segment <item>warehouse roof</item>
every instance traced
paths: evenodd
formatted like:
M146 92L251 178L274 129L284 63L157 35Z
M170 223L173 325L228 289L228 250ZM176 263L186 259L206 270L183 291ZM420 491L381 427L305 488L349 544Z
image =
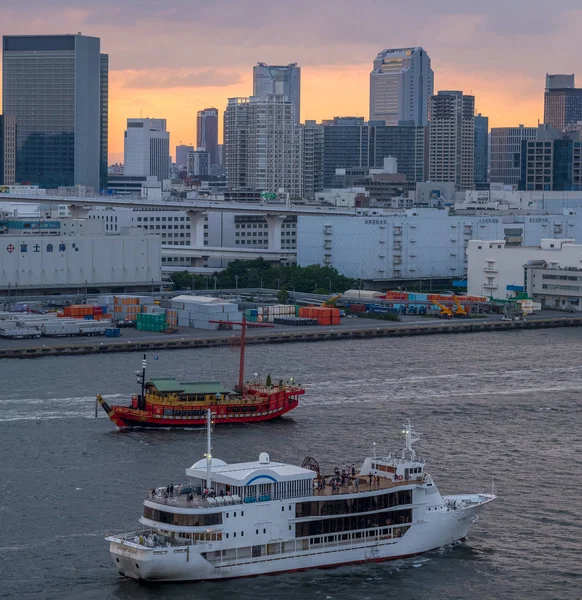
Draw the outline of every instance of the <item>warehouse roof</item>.
M224 394L232 392L227 389L219 382L179 382L173 378L155 378L148 381L159 391L165 393L179 392L187 394Z
M185 302L197 304L224 304L226 300L219 298L202 296L188 295L180 295L170 299L173 301L180 302Z

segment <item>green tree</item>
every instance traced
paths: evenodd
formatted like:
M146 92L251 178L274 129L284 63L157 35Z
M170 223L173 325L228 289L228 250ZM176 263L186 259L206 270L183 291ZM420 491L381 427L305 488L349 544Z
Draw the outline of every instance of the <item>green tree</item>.
M282 289L278 291L277 296L278 302L281 304L286 304L289 298L289 294L287 290L286 289Z

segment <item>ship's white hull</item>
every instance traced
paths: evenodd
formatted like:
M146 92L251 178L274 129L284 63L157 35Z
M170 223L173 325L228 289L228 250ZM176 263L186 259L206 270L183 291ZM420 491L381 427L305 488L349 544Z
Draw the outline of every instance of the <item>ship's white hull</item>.
M439 548L465 538L477 514L487 502L465 508L435 512L425 521L413 523L402 537L385 540L367 541L360 539L344 544L328 544L297 552L226 561L208 562L201 554L215 551L218 544L197 544L185 547L148 548L125 543L109 537L111 554L119 572L125 576L145 581L194 581L245 577L369 562L377 562L409 557Z

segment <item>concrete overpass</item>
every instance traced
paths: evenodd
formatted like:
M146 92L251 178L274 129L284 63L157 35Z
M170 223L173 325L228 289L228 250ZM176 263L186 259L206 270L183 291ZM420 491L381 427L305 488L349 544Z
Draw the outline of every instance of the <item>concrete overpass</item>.
M145 209L179 210L184 211L223 212L259 215L330 215L355 216L356 210L328 206L242 203L223 201L205 201L183 199L171 197L167 199L157 200L152 200L145 198L119 197L106 195L81 197L49 195L43 196L34 196L19 194L0 193L0 202L10 202L40 204L66 205L74 210L88 210L94 206Z
M178 247L174 246L162 245L162 257L180 257L191 258L191 266L196 267L202 267L204 258L213 258L233 260L237 259L252 260L259 258L263 258L268 261L279 263L283 261L296 263L296 250L279 250L255 248L228 248L204 246L203 247L183 246Z
M70 196L29 196L21 194L0 194L0 202L16 202L38 204L67 205L72 217L78 219L86 219L92 207L173 210L186 212L190 220L190 252L209 249L203 246L205 218L209 212L223 212L263 216L268 225L268 251L281 254L281 232L283 222L288 215L304 216L309 215L325 216L329 215L351 217L356 215L355 209L346 209L324 206L240 203L221 201L197 201L175 198L156 200L109 196L74 197ZM245 250L232 249L232 257L244 255ZM257 256L266 256L268 252L257 252ZM207 252L204 256L213 256ZM212 251L221 250L216 248Z

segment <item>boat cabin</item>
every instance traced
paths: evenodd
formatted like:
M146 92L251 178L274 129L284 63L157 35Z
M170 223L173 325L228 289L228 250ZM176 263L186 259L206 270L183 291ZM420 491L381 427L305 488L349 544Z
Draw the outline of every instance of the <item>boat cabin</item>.
M146 401L156 400L165 403L170 404L186 402L191 403L199 402L211 405L213 402L222 401L233 392L227 389L219 382L188 382L182 383L173 378L155 378L147 381L145 386L146 390Z
M310 496L313 491L313 481L317 474L311 470L270 460L268 453L262 452L257 462L240 463L229 465L223 461L215 458L211 458L211 470L209 475L207 459L202 459L186 470L186 474L194 479L193 488L212 490L211 496L206 500L211 504L223 505L230 502L229 497L240 498L241 503L252 503L297 497Z

